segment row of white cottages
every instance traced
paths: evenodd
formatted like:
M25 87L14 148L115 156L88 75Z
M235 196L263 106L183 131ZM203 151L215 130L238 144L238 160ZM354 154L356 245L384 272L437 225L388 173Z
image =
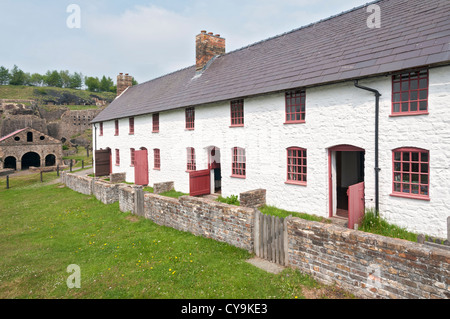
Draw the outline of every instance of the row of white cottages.
M197 72L190 68L127 89L102 113L94 121L94 150L111 149L110 172L125 172L128 182L142 181L142 176L135 176L135 171L144 176L144 184L173 181L176 190L186 193L193 192L189 177L192 171L208 170L210 174L209 193L219 193L225 197L260 188L266 189L267 204L286 210L313 214L326 217L338 216L347 218L349 208L347 191L351 185L362 185L364 193L360 196L366 209L377 208L382 217L395 224L416 232L443 237L447 235L447 218L450 214L450 119L446 114L450 106L450 61L447 50L446 62L431 63L373 74L313 85L297 86L255 94L236 94L235 98L211 100L183 106L177 100L173 106L142 108L151 97L144 96L159 82L166 84L172 78L179 78L190 72L189 84L224 66L220 59L255 47L251 46L243 50L208 58L209 64L197 68ZM356 9L319 23L335 28L336 19L356 20L360 10ZM136 170L136 153L140 150L146 150L146 169ZM209 40L224 40L219 36L203 32L198 36ZM401 5L401 1L377 1L379 5ZM275 37L254 46L263 46L279 39ZM309 31L308 26L282 36ZM450 48L444 41L440 51ZM121 108L130 108L129 113L119 112ZM197 62L200 49L197 42ZM375 93L379 93L378 108ZM131 103L140 106L133 110ZM141 95L145 103L138 102ZM376 59L387 58L380 54Z

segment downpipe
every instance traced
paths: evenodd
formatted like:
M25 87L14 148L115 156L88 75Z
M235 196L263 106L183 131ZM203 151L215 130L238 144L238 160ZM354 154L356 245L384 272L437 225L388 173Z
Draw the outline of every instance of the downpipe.
M374 167L375 173L375 213L378 218L379 211L379 170L380 172L379 163L379 145L378 147L379 141L379 99L381 95L376 89L371 88L359 85L357 80L354 81L354 87L368 91L369 91L375 94L375 169Z

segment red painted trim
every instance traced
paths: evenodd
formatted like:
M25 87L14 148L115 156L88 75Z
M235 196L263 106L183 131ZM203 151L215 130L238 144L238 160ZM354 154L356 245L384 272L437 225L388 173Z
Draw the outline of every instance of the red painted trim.
M332 184L332 164L331 157L332 151L330 148L328 151L328 169L329 187L329 217L332 217L333 211L333 207Z
M408 195L400 193L396 193L394 192L390 194L390 196L397 197L407 198L412 199L416 199L421 200L430 201L430 197L421 195Z
M428 69L422 69L409 72L392 75L392 86L391 109L391 115L415 115L424 114L424 112L428 112L429 80L429 73ZM420 87L420 80L427 80L426 87ZM426 110L420 110L420 103L426 102ZM402 111L402 105L404 104L408 107L408 111ZM426 97L420 98L420 92L426 92ZM412 105L415 105L416 110L411 110ZM403 84L407 83L407 88L403 88ZM412 84L416 84L417 88L412 88ZM399 107L396 113L395 111L395 106ZM398 89L394 88L397 84ZM402 97L406 94L406 98ZM421 72L426 71L426 74Z
M289 181L285 181L285 184L288 184L302 186L307 186L307 182L299 182Z
M282 124L302 124L307 122L305 120L301 120L299 121L287 121Z
M244 126L244 101L245 100L241 99L239 100L235 100L230 102L230 115L231 123L230 127Z
M424 112L410 113L401 113L403 114L398 113L394 114L390 114L389 117L397 117L410 116L425 115L429 115L429 112L427 111L422 111Z
M361 152L365 152L365 150L361 148L355 146L344 144L340 145L339 145L329 148L330 151L352 151Z

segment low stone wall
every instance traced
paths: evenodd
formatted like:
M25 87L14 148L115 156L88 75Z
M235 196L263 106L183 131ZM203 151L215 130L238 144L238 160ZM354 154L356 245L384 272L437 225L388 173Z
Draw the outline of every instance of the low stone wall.
M94 178L87 176L81 176L62 171L60 174L62 180L66 186L73 190L86 195L92 195L93 193L93 188Z
M404 240L390 238L341 227L337 225L309 221L298 218L288 217L286 222L287 226L287 265L310 275L320 282L326 284L335 284L361 298L424 299L450 299L450 251ZM227 243L252 252L254 248L255 210L251 208L230 205L197 197L183 196L178 199L163 196L156 194L144 192L141 186L102 182L86 176L79 176L62 172L62 180L67 186L81 193L87 194L92 193L105 203L109 203L119 200L120 211L128 211L151 220L155 223ZM262 200L247 200L246 204L259 205ZM263 198L264 191L257 190L254 197Z
M114 173L109 175L110 181L112 183L118 183L125 182L126 180L126 173L124 172L122 173Z
M450 298L450 252L442 249L433 248L404 240L390 238L353 230L345 229L332 224L319 223L292 217L288 219L289 263L292 267L297 268L302 272L310 274L322 283L331 284L335 283L344 289L364 298L396 298L419 299Z
M183 196L178 199L176 199L155 194L147 193L144 196L144 205L145 217L160 225L171 227L182 231L228 243L232 245L249 251L253 251L253 238L254 210L249 208L235 206L200 198L188 196Z
M158 194L169 191L174 189L174 183L175 182L172 181L168 182L154 183L153 188L153 192L156 194Z
M134 214L135 212L135 192L134 188L130 185L123 185L119 186L118 191L118 196L120 211L125 212L130 212Z
M264 205L266 204L266 190L264 189L258 189L256 190L249 191L241 193L240 194L240 205L244 207L259 208Z
M101 180L96 180L94 183L93 190L92 194L99 200L103 203L106 204L111 204L118 201L119 199L119 194L118 190L120 185L118 184L114 184Z

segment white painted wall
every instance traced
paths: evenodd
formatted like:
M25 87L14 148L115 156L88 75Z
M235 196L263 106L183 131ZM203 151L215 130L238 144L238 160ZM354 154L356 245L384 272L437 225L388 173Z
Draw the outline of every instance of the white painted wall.
M352 82L306 89L306 124L284 124L285 110L284 94L280 93L248 98L244 102L245 126L230 128L230 102L216 103L195 107L195 131L185 131L185 116L184 109L173 110L160 113L160 133L152 133L152 115L139 116L135 118L135 135L128 135L128 119L120 119L120 136L114 136L114 121L104 122L104 136L97 136L97 149L111 147L113 154L113 172L127 172L127 181L134 182L134 168L130 166L130 148L146 147L149 151L149 175L150 185L156 182L174 181L176 190L189 193L189 175L186 171L187 147L195 147L198 170L207 168L207 147L214 146L220 148L222 169L222 196L227 196L258 188L265 188L267 192L267 203L284 209L329 217L328 166L328 148L339 144L349 144L365 149L365 167L366 207L373 207L375 198L374 175L374 130L375 98L373 93L355 88ZM450 118L447 113L450 105L450 67L430 69L429 104L429 115L391 117L391 77L382 77L361 81L361 85L372 87L380 91L380 138L379 142L380 190L380 214L391 222L417 232L437 236L447 236L446 219L450 212L449 164L450 154ZM430 150L430 201L394 197L390 196L392 188L392 150L403 146L419 147ZM307 186L286 184L286 147L297 146L307 149L308 165ZM246 148L247 177L243 179L231 177L231 166L232 150L234 146ZM161 170L153 170L153 148L161 149ZM121 150L121 166L114 166L114 151L117 147Z

